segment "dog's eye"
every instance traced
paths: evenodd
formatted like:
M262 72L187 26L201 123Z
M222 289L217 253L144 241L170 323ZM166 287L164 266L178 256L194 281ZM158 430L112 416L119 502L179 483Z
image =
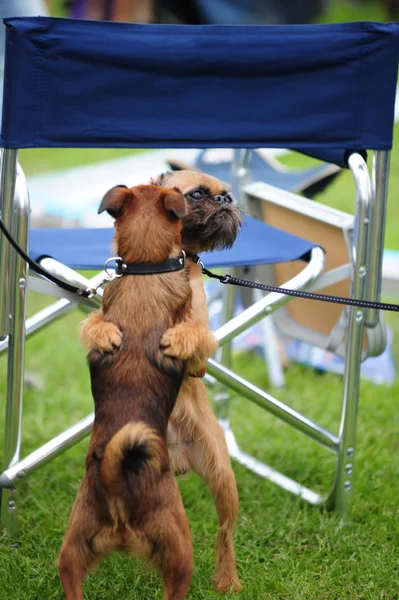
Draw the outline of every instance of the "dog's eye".
M199 189L195 190L194 190L188 194L188 198L195 201L198 200L199 200L205 197L205 193L203 190Z

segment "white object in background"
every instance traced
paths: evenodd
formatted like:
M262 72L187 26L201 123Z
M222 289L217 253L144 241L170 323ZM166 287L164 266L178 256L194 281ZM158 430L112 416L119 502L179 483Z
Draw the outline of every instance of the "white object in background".
M280 388L285 386L285 380L283 366L281 358L282 346L279 341L274 325L272 315L261 320L259 324L262 332L263 349L266 363L267 364L270 383L273 387ZM261 290L254 289L254 298L255 302L263 298Z

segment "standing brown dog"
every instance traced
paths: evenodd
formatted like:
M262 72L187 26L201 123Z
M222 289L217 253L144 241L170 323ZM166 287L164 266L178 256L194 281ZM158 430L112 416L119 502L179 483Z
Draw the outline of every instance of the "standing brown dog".
M220 593L232 589L236 591L242 589L237 575L232 534L238 511L238 497L234 473L232 469L224 434L211 408L203 382L186 375L170 419L168 433L168 444L171 469L176 475L185 473L192 469L207 483L213 496L219 520L219 529L216 541L216 569L213 582ZM162 175L155 182L167 188L178 187L187 199L189 212L183 219L182 241L184 249L194 254L207 250L229 247L234 243L241 223L241 212L231 199L223 183L213 177L194 171L179 171ZM101 352L114 352L121 344L122 334L118 328L105 322L101 313L92 314L83 324L81 334L82 343L89 349L94 348ZM189 279L193 294L192 311L192 322L208 328L209 320L201 268L189 259ZM185 338L181 325L167 331L162 340L166 354L182 358L186 357Z
M103 199L99 211L107 210L115 219L117 252L129 270L131 264L137 272L138 262L164 272L156 274L129 275L116 279L106 287L103 299L103 323L117 327L123 334L123 340L117 353L105 354L92 350L88 356L95 409L95 421L86 460L86 473L77 495L59 557L60 577L68 600L82 600L82 582L88 571L113 549L123 550L139 557L147 557L161 572L164 584L164 600L183 600L186 596L192 573L192 544L190 532L177 484L171 473L167 445L167 426L182 380L185 366L182 360L167 356L160 348L160 338L167 329L190 319L192 294L187 271L179 254L181 247L181 218L187 213L186 201L180 192L153 185L133 188L117 187L109 191ZM188 345L196 352L197 346L201 348L198 357L208 343L211 353L215 348L215 339L209 330L191 327L186 332ZM165 271L165 261L177 268L172 272Z

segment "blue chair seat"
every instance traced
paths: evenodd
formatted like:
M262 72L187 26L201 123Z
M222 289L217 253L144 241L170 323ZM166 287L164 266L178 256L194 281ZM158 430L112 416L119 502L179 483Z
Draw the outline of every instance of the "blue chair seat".
M233 249L227 250L202 253L201 257L206 267L210 268L234 266L252 266L258 264L272 264L300 259L305 259L315 245L311 242L290 234L250 217L246 217ZM112 243L114 232L113 228L94 229L76 228L50 229L32 229L30 237L30 254L34 260L49 256L73 269L92 270L102 269L107 258L115 254L112 250Z

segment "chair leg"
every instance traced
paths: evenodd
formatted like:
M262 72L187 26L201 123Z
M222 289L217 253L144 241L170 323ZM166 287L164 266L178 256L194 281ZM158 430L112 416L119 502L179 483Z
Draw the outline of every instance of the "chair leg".
M9 280L10 288L10 297L9 312L10 316L9 329L9 339L5 420L3 466L4 470L19 461L20 456L24 361L26 297L27 275L27 265L15 252L10 250L11 259ZM17 188L12 230L14 238L25 251L27 249L29 212L29 201L22 182L17 180ZM15 538L18 532L18 510L16 488L11 489L2 489L1 506L1 527L6 530L10 537Z
M352 501L353 475L356 438L356 431L360 378L360 372L363 332L364 312L352 308L350 319L348 340L346 352L345 368L343 384L343 400L339 438L340 442L337 462L336 475L333 490L327 502L327 506L332 509L336 509L341 519L341 523L345 523L349 518Z
M18 151L9 149L3 149L0 155L1 160L0 181L0 201L1 217L5 226L10 230L12 221L12 212L14 199ZM2 292L0 296L0 340L4 340L7 337L9 329L8 316L9 312L10 254L10 246L4 235L0 234L0 280L2 283Z
M328 507L337 509L342 523L348 522L351 507L353 482L353 469L355 452L356 432L360 378L360 371L365 314L365 310L352 308L350 314L348 335L345 360L343 392L343 399L339 437L339 445L337 466L334 486L327 502ZM356 249L354 253L355 265L353 276L353 297L364 299L367 293L367 276L370 277L370 257L368 251L370 240L370 228L375 224L369 220L373 197L371 183L366 164L360 155L353 154L349 157L348 164L355 181L357 197L357 207L356 214L357 224Z

